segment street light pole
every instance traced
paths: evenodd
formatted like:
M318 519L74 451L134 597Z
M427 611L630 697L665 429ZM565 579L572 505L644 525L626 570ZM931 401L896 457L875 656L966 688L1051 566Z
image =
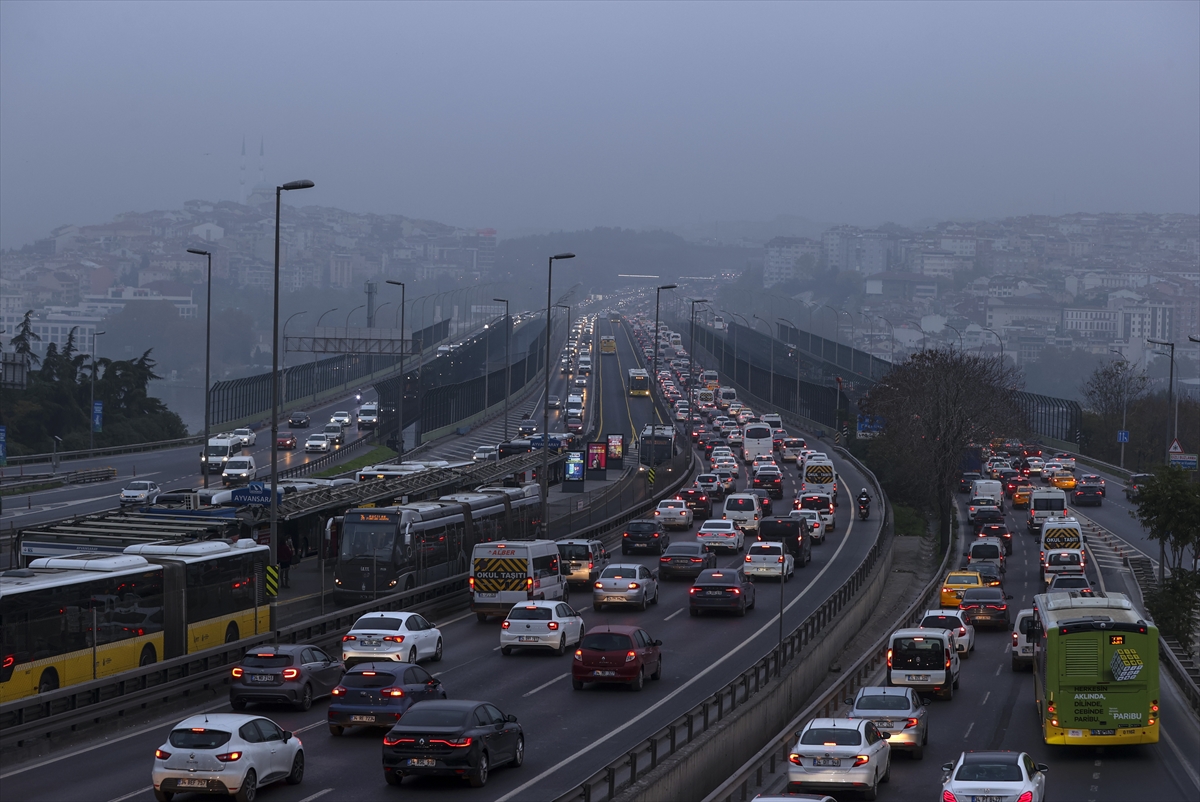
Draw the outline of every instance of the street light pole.
M400 359L399 382L397 404L397 419L398 423L397 442L397 465L403 461L404 439L404 426L403 405L406 386L406 377L404 369L405 356L404 349L405 305L406 287L403 282L392 280L384 280L387 284L399 286L402 294L398 312L400 316Z
M97 354L98 346L96 338L107 333L104 331L97 331L93 330L92 361L92 370L90 396L90 405L89 414L91 417L89 428L89 451L94 450L95 416L95 383L98 365L97 362Z
M801 377L800 379L801 369L800 350L798 342L799 337L797 336L797 343L794 344L796 359L796 389L795 412L799 417L800 409L800 387ZM777 318L782 322L786 323L799 334L799 327L787 318Z
M1129 364L1123 353L1115 349L1110 349L1110 352L1118 355L1125 364L1123 372L1123 391L1122 395L1123 401L1122 426L1122 431L1127 433L1127 398L1129 386ZM1125 444L1123 440L1120 444L1120 462L1119 467L1124 468Z
M505 333L506 337L505 350L505 397L504 420L504 442L509 442L509 426L511 383L511 368L510 364L511 344L511 319L509 315L509 299L493 298L493 302L505 304ZM547 439L549 433L543 432L543 441Z
M1000 362L1003 366L1004 358L1004 345L1003 340L1000 334L991 328L985 327L983 330L990 332L995 336L996 336L1000 347Z
M324 316L332 312L338 311L337 306L324 312L319 316L318 321L314 330L314 339ZM313 402L315 406L318 390L316 372L314 367L313 385ZM314 349L313 359L313 363L315 367L318 360L316 351Z
M344 389L348 389L350 358L351 354L348 352L343 354L344 370ZM354 311L364 308L367 304L362 304L350 310L347 314L344 327L345 332L344 339L349 339L348 328L349 320Z
M207 257L207 280L206 325L205 369L204 390L204 430L202 452L204 459L202 463L203 472L203 486L206 490L209 485L209 476L207 460L207 453L210 425L210 375L212 284L211 259L211 252L198 249L187 249L188 253Z
M548 507L549 477L549 409L548 402L550 385L551 357L550 352L553 304L552 299L552 270L554 261L576 258L574 253L566 252L548 257L546 324L544 344L545 350L545 369L544 382L542 447L543 455L541 475L542 517L542 537L549 537L549 511Z
M698 403L698 395L695 377L696 359L698 350L695 342L696 309L697 305L708 303L708 299L691 299L691 311L689 345L690 352L689 365L689 381L688 390L689 394L688 433L688 443L692 443L694 428L694 417L696 413L695 407Z
M770 376L768 392L768 399L769 403L774 404L774 345L775 339L772 333L770 324L765 320L757 315L752 313L753 318L762 322L767 326L770 345L770 354L769 358L770 372Z
M280 380L283 384L283 389L281 394L283 407L287 405L286 359L286 334L288 323L295 317L300 315L307 314L307 309L293 314L286 320L283 326L283 343Z
M673 284L657 286L656 288L655 324L654 339L653 374L651 381L652 393L658 385L658 356L660 348L660 337L659 330L660 316L659 318L660 307L661 291L665 289L674 289L677 285ZM658 402L654 404L656 421L661 422Z
M280 230L281 192L311 188L315 184L307 179L287 183L276 187L276 211L274 249L273 321L272 336L272 423L270 443L271 459L270 545L270 565L277 565L278 549L278 451L277 444L279 424L279 339Z
M961 332L956 328L947 323L943 326L953 331L958 335L960 346L960 353L963 351L962 336Z
M1147 342L1158 345L1169 347L1170 351L1169 381L1168 392L1168 428L1170 425L1170 413L1174 398L1174 353L1175 343L1167 341L1147 338ZM1164 580L1165 562L1165 540L1160 540L1159 576L1158 578L1160 586ZM1170 466L1170 450L1172 443L1168 443L1166 449L1166 464ZM1177 423L1177 411L1176 409L1175 426L1175 440L1178 436Z

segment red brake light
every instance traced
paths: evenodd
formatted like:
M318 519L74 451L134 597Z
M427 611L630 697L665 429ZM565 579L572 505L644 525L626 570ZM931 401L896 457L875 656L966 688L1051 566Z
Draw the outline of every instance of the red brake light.
M430 743L440 743L451 747L460 748L469 747L473 742L471 737L467 737L460 739L430 739Z
M670 562L671 557L664 556L660 558L660 562Z
M623 535L624 538L628 538L629 537L629 533L628 532L624 532Z
M1031 791L1027 791L1018 796L1017 802L1032 802L1033 797Z
M217 760L224 763L237 762L241 757L243 752L237 751L233 751L228 753L216 755Z
M869 755L857 755L854 762L853 766L857 766L864 765L869 762Z
M342 696L347 693L347 689L343 686L339 685L333 689L332 694L334 696Z
M749 555L748 554L745 558L745 562L747 562L747 563L751 562L751 556Z
M501 624L502 628L506 630L510 628L510 621L506 620Z
M942 797L942 802L958 802L956 797L950 790L944 790Z
M396 698L405 696L403 689L398 687L387 687L380 690L380 694L383 696Z
M231 673L234 678L241 678L244 674L244 670L240 667L234 667Z
M0 668L9 668L13 666L15 662L15 655L8 655L4 657L2 664L0 664Z
M473 593L475 586L475 578L472 576L468 578L469 588Z
M342 642L355 641L358 639L355 635L344 635L342 638Z
M551 631L555 631L559 629L559 625L556 621L552 621L548 623L548 627Z
M415 743L415 739L411 738L393 738L389 735L385 735L383 741L384 745L389 746L395 746L401 743Z
M160 749L155 749L155 758L161 760L165 760L171 757L171 753L164 751Z
M693 587L689 589L689 594L694 594L698 592L698 588L694 587Z
M635 651L631 650L627 652L625 661L628 662L635 660L637 655Z
M796 765L800 765L801 760L801 756L796 753L791 753L788 758L791 763Z
M388 635L390 636L385 636L380 640L387 642L402 643L406 637L402 635Z
M296 668L286 668L283 672L283 679L288 680L296 679L300 674L300 670Z
M738 588L729 588L728 590L735 595L740 595L740 589Z
M628 588L631 589L636 589L640 587L639 583L633 582L632 582L628 584Z

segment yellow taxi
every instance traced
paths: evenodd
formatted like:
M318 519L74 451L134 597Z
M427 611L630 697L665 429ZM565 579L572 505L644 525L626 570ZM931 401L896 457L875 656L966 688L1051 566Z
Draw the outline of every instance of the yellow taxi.
M1017 486L1012 495L1012 506L1015 508L1025 508L1029 506L1033 488L1031 484Z
M1076 480L1073 474L1064 470L1055 473L1051 478L1051 485L1056 488L1066 490L1074 490L1076 487Z
M986 586L978 572L954 571L948 574L942 585L940 595L940 607L945 608L958 608L965 590L973 588L981 588Z

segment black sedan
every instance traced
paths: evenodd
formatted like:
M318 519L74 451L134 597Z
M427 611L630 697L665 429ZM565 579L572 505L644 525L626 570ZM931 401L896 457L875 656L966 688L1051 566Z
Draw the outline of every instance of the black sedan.
M311 424L311 419L308 413L301 411L296 411L290 414L288 423L290 428L308 428Z
M715 554L705 549L700 543L693 541L675 543L670 545L659 559L659 579L664 580L675 577L696 577L705 570L716 567L716 558Z
M703 571L689 590L689 614L696 617L703 610L732 611L743 617L755 604L755 587L741 568L737 568L713 569Z
M384 661L357 663L344 675L338 687L333 690L332 699L327 711L328 726L332 735L341 735L349 727L391 727L411 706L423 700L446 698L446 692L440 681L428 673L423 667L406 663Z
M523 763L525 751L523 731L514 714L506 715L490 703L466 700L432 700L415 704L384 737L382 759L385 780L390 785L399 786L406 775L450 776L467 780L472 787L484 787L493 767L504 765L519 767Z

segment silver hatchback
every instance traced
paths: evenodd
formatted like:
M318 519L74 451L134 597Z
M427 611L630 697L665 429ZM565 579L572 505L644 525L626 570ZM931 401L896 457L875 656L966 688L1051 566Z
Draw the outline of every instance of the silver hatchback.
M636 564L614 564L605 569L593 586L593 610L600 611L607 605L621 605L632 604L644 611L648 604L657 604L659 592L657 574L644 566Z
M862 687L855 698L845 700L851 707L847 718L867 719L873 721L878 730L885 734L892 750L906 751L916 760L922 759L924 747L928 740L928 718L925 701L910 687Z

